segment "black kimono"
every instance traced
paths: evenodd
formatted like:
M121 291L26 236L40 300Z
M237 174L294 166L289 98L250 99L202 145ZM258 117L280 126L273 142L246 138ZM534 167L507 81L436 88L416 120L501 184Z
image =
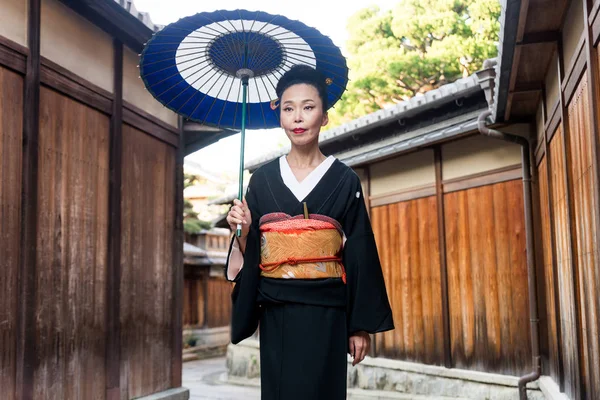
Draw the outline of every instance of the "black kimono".
M359 330L374 333L393 329L393 322L373 233L364 202L360 181L354 171L338 160L334 162L311 192L300 202L282 181L279 160L275 160L258 169L251 178L246 195L247 202L252 215L252 222L246 245L243 268L235 279L237 283L232 293L233 307L232 311L231 340L235 344L252 335L260 323L260 352L262 400L340 400L346 398L348 337ZM307 202L309 213L329 216L340 223L347 240L344 246L342 259L347 275L347 285L339 278L315 279L274 279L260 276L260 242L259 219L265 214L280 212L295 216L303 213L303 202Z

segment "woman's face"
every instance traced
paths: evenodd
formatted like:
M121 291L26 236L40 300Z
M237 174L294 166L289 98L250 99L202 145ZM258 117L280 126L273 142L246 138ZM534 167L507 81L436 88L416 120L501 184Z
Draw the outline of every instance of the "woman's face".
M280 103L281 110L280 119L281 125L293 146L305 146L309 144L318 143L320 129L328 123L328 114L323 112L323 104L317 90L314 86L307 84L295 84L286 89L283 93Z

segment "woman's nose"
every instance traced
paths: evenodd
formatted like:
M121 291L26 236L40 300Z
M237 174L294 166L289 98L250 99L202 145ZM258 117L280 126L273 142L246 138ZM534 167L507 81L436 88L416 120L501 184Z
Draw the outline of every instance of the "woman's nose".
M297 122L302 122L302 116L300 111L296 111L294 114L294 121Z

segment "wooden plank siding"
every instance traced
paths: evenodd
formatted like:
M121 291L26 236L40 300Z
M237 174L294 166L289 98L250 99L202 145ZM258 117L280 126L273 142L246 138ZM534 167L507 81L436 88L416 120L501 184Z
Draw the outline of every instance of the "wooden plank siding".
M23 112L23 77L7 69L0 67L0 294L0 362L0 384L3 394L7 400L13 400L15 395L16 365L16 348L18 332L18 271L20 264L21 208L21 195Z
M595 214L598 210L593 190L593 161L590 113L587 75L583 75L568 106L568 117L569 127L567 148L569 161L569 190L572 201L573 229L573 255L576 265L580 303L581 326L582 352L583 357L580 364L583 381L586 385L586 394L591 399L600 399L600 334L600 275L599 256L597 246L597 228L595 222Z
M183 304L183 328L198 327L204 327L206 318L205 313L205 285L206 277L198 277L200 278L189 279L185 279L184 283Z
M206 322L207 328L213 328L227 326L229 325L231 316L231 297L232 285L223 277L210 277L208 280L206 297L205 300L207 303Z
M560 325L562 340L561 349L562 353L564 380L565 384L563 389L570 398L575 398L578 391L578 379L579 373L578 360L575 300L572 266L572 257L569 239L568 208L567 197L566 178L563 172L565 164L564 149L564 139L560 125L552 137L549 146L550 177L552 212L554 218L553 225L555 241L556 263L559 292L558 297L560 313Z
M121 397L130 398L142 396L168 389L171 385L172 337L173 333L172 302L177 294L172 292L172 243L174 232L174 193L175 149L137 129L125 124L123 128L122 225L121 262L121 303L120 312L121 334Z
M445 194L446 245L449 293L452 359L455 367L483 371L519 375L531 370L531 351L529 337L529 321L527 287L527 275L523 195L522 183L519 179L506 182Z
M109 117L43 86L40 97L40 112L38 209L37 260L36 283L37 291L35 307L36 357L37 363L34 373L34 398L87 399L103 399L105 394L105 323L106 301L105 291L108 209L108 147Z
M547 355L550 375L556 382L560 382L560 374L559 357L560 345L558 335L557 316L556 310L557 294L555 290L556 283L554 277L555 274L553 256L552 224L549 206L550 202L550 196L548 184L548 172L547 157L544 157L538 166L539 198L539 208L541 215L540 222L541 226L540 232L543 251L539 263L543 269L543 279L545 292L546 306L545 310L547 326L540 327L547 332L548 344L548 353Z
M443 327L438 229L436 196L428 197L372 208L373 227L380 255L387 291L392 307L396 330L376 335L376 355L444 366Z

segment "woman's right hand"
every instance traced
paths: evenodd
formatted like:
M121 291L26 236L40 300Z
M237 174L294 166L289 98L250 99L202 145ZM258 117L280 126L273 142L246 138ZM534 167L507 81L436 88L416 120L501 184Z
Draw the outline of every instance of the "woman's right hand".
M249 229L252 222L251 215L248 205L245 198L243 198L243 202L241 202L237 199L234 200L234 204L231 208L228 214L226 219L232 232L236 232L238 223L242 225L242 234L239 239L243 240L244 242L249 232Z

